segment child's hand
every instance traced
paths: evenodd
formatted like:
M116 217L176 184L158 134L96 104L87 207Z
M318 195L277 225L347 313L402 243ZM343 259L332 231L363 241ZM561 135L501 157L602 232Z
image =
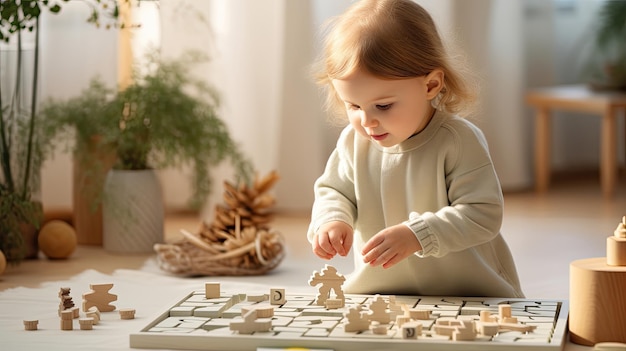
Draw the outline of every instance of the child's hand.
M332 221L321 226L315 235L312 244L313 252L319 257L325 259L330 259L338 254L341 256L346 256L350 250L353 240L353 228L346 223L341 221Z
M362 254L364 257L364 262L374 266L382 265L385 268L389 268L417 251L422 249L419 242L410 228L402 224L398 224L384 229L372 237L363 247Z

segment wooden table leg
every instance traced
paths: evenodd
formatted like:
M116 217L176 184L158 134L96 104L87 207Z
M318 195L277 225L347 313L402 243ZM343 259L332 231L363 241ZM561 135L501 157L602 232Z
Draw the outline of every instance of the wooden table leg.
M541 107L537 109L535 121L535 184L537 192L543 192L547 191L550 181L551 146L551 122L549 109Z
M606 197L610 197L613 195L617 178L617 136L616 109L609 107L605 113L602 120L601 143L601 153L600 157L601 163L600 167L601 179L601 185L603 193Z

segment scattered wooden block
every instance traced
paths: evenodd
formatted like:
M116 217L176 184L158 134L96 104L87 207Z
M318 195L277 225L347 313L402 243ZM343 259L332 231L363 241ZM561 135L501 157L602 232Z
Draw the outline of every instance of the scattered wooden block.
M100 312L96 306L92 306L89 310L84 313L86 313L86 317L93 318L94 322L93 324L96 325L99 323L100 319Z
M269 331L271 328L271 319L265 319L261 321L257 321L257 310L251 310L243 316L243 321L239 322L239 321L230 322L229 326L231 330L236 331L241 334L253 334L254 332L258 332Z
M476 336L476 332L475 323L473 320L461 320L461 326L457 326L455 331L452 334L452 340L457 341L470 341L475 340Z
M490 311L486 310L482 310L481 312L480 310L480 322L487 323L497 323L497 320L495 316L492 316Z
M260 305L262 306L256 306L242 307L241 310L241 315L243 316L249 312L253 310L257 310L256 311L257 318L270 318L274 316L274 307L272 306L264 306Z
M68 287L61 287L59 292L58 295L61 301L60 300L59 309L59 315L60 317L62 311L73 308L75 305L70 294L70 290L72 290Z
M269 300L269 295L267 294L264 294L260 295L247 295L247 301L254 302L261 302Z
M344 306L344 301L340 299L327 299L325 303L325 307L328 309L338 309Z
M73 320L73 311L69 310L64 310L66 311L61 311L61 320Z
M478 326L478 330L479 334L486 336L494 336L498 333L500 328L497 322L481 322Z
M407 322L409 323L404 323L401 328L402 332L402 338L405 339L416 339L421 335L422 331L422 325L421 323L413 322Z
M621 237L611 236L607 238L606 244L607 258L607 264L611 266L626 266L626 237Z
M282 305L286 303L285 289L279 288L273 288L271 289L270 290L270 296L269 294L270 300L270 304L275 305Z
M507 304L503 304L498 306L499 313L499 317L500 321L502 321L506 318L508 318L512 316L511 311L512 313L512 309L511 306Z
M220 298L221 296L221 288L220 283L216 282L206 282L205 285L205 298L210 299L216 298Z
M430 310L416 309L409 309L405 311L405 315L408 314L408 315L411 319L418 320L429 320L431 316L431 312Z
M91 330L93 329L94 319L92 318L80 318L79 321L80 329L83 330Z
M124 320L133 319L135 318L135 309L130 309L126 308L128 309L120 309L119 312L120 318Z
M397 316L396 317L396 324L399 328L403 326L406 322L407 323L411 322L411 318L408 316L403 315L399 315Z
M376 321L372 321L369 327L373 334L380 335L386 335L388 330L388 326L384 324L380 324L380 323Z
M63 319L63 315L62 314L62 318L60 321L60 329L63 330L73 330L73 320L72 316L71 311L68 311L69 313L70 318L68 319Z
M30 331L37 330L38 328L38 320L25 320L23 321L24 327L24 329Z
M518 323L499 323L499 326L500 330L508 330L522 332L531 332L536 329L536 325L529 325Z

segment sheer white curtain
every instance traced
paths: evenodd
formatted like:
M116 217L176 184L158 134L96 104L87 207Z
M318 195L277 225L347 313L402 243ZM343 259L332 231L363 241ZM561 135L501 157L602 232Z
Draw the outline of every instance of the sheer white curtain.
M276 169L282 178L276 186L277 208L286 211L302 211L308 209L312 201L312 184L323 168L323 147L321 143L324 120L317 93L308 73L313 57L314 36L310 1L262 0L199 1L161 0L162 34L161 51L164 56L174 57L189 49L203 50L211 57L210 63L200 68L197 73L204 77L222 93L222 117L228 125L233 136L241 145L244 151L253 161L260 175ZM172 204L180 204L186 196L183 182L174 180L180 176L179 172L163 172L166 195ZM222 166L215 170L214 194L207 207L207 217L221 196L223 178L230 177L230 167Z

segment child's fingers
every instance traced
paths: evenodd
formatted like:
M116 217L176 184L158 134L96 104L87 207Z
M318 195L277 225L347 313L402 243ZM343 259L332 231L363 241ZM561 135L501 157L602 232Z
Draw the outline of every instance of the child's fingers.
M351 235L347 235L342 242L341 250L339 250L337 251L339 255L344 256L348 255L353 243L353 236Z
M397 255L393 255L392 257L382 264L382 267L386 269L391 267L401 261L401 256L396 254Z
M383 236L378 235L374 235L370 240L366 242L362 249L362 255L365 256L373 250L380 246L383 242L384 240Z
M325 259L331 259L336 253L331 244L327 235L316 235L313 241L313 252L319 257Z

